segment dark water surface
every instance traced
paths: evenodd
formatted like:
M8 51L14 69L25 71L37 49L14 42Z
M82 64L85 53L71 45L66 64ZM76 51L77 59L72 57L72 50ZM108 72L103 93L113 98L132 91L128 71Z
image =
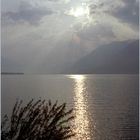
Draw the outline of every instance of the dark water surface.
M53 101L57 100L61 103L62 102L66 102L69 107L73 107L75 116L74 125L74 130L76 133L76 137L72 140L138 140L138 126L139 122L138 118L139 96L139 82L138 75L2 75L2 114L10 114L12 108L17 98L23 99L26 103L32 98L38 99L40 97L47 100L50 99Z

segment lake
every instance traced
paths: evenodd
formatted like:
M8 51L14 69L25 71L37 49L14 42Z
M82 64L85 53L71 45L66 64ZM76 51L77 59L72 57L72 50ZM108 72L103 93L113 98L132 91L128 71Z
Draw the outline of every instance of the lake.
M57 99L60 104L66 101L68 108L74 108L74 115L76 116L74 122L74 131L76 132L76 136L71 140L138 140L139 126L139 117L138 119L139 111L139 79L138 75L111 75L103 74L101 75L2 75L2 85L1 83L2 93L1 101L2 109L2 115L11 113L13 106L17 98L22 99L26 102L33 98L37 99L41 97L41 98L46 100L51 99L54 103Z

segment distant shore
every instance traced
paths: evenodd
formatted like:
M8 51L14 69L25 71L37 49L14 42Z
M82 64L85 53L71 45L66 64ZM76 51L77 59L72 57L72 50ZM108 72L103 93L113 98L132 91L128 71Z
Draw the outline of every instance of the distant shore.
M19 73L7 72L1 72L2 75L23 75L25 73Z

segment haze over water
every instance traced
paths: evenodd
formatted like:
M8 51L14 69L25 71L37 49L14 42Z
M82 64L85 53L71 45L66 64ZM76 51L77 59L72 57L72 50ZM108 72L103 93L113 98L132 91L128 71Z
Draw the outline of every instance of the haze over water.
M50 99L53 101L58 100L59 103L66 102L69 108L73 107L74 109L75 120L73 122L74 128L72 129L76 132L76 136L71 140L127 140L129 139L134 140L138 140L138 108L139 86L139 82L138 75L2 75L2 115L6 113L10 114L12 108L15 102L16 98L23 99L26 103L32 98L38 99L40 97L47 100Z

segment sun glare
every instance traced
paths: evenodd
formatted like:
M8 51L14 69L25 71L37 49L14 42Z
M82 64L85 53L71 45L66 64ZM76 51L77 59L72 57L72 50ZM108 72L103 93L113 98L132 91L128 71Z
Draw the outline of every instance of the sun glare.
M74 79L79 80L83 80L87 77L86 76L82 75L68 75L68 77Z
M78 6L80 7L72 8L71 9L69 12L69 15L71 15L75 17L88 16L89 15L89 11L88 7Z
M85 85L86 76L82 75L71 75L71 78L73 78L75 84L74 89L75 94L74 95L74 112L75 118L73 128L74 133L75 131L76 137L75 135L75 140L90 140L91 138L90 128L90 124L89 119L90 121L90 115L87 113L89 113L88 110L87 93L86 84Z

